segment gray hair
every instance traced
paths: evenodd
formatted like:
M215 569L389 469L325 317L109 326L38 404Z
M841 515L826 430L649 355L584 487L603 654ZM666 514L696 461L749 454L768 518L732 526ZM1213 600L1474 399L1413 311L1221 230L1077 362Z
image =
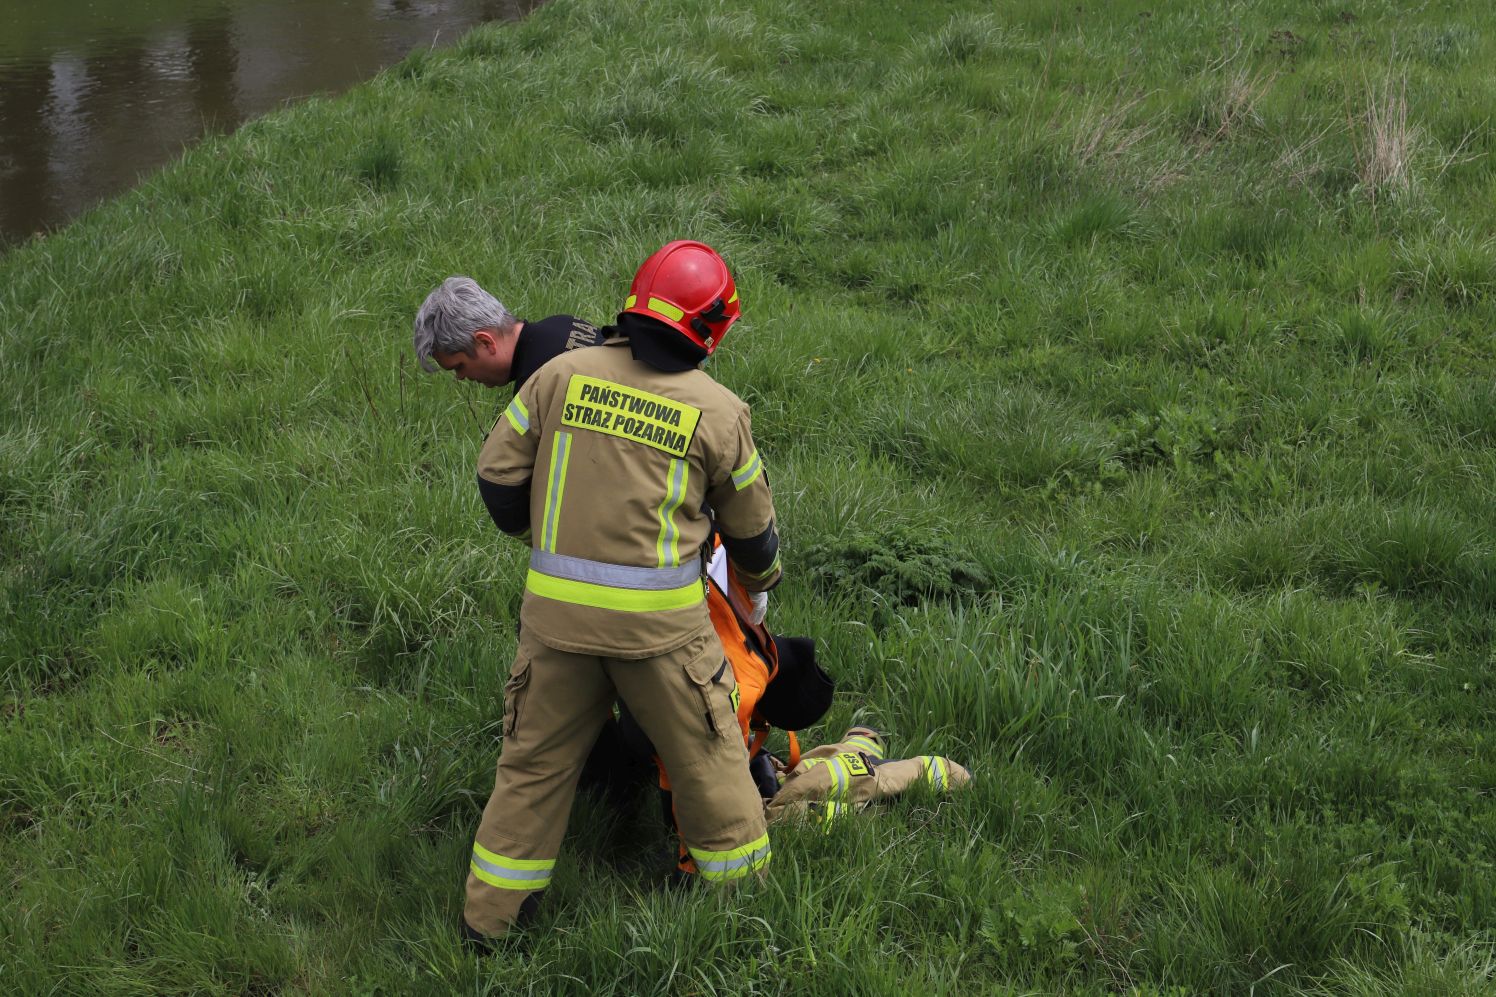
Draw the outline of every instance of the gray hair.
M495 298L468 276L451 276L428 295L417 313L414 323L413 346L421 367L429 373L441 369L432 362L433 354L473 353L474 348L474 332L485 329L492 329L501 334L508 333L517 323L517 319Z

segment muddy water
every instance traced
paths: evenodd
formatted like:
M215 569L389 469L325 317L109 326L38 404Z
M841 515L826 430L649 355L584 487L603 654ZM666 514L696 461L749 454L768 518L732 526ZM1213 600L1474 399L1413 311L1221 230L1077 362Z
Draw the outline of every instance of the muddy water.
M448 44L478 22L519 18L538 5L539 0L0 0L0 248L57 226L101 200L129 188L143 174L172 160L205 130L224 131L297 98L344 89L402 58L416 46Z

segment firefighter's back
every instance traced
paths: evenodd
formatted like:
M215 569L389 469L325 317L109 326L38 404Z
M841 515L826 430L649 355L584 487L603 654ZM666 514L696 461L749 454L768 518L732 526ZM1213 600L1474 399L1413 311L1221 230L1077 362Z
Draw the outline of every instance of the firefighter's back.
M665 373L636 361L622 338L600 347L559 357L541 370L518 396L528 415L530 432L538 433L530 497L532 553L521 623L544 643L562 650L619 657L644 657L677 648L708 627L700 553L711 527L703 506L709 494L725 500L736 519L755 532L771 524L773 513L766 486L759 501L740 499L732 474L752 458L748 410L742 401L699 369Z

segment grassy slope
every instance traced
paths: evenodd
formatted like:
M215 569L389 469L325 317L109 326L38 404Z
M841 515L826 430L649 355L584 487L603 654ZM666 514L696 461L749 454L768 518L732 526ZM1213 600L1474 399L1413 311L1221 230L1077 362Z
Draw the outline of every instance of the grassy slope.
M1492 984L1496 664L1496 407L1492 32L1478 0L1431 2L1398 16L1391 2L1023 3L558 0L521 25L478 30L449 52L419 54L350 96L304 105L202 145L136 193L0 261L0 654L6 686L0 747L1 986L23 992L448 992L1105 992L1485 992ZM584 807L541 930L524 949L478 967L452 941L468 838L489 785L521 553L496 541L471 489L471 461L497 400L412 372L406 329L421 296L448 272L470 272L525 314L610 314L637 260L667 237L711 240L736 266L748 313L714 372L751 401L780 502L790 575L772 607L781 630L817 634L843 687L825 731L859 718L891 731L897 752L944 751L977 771L977 788L950 803L917 797L831 833L779 833L774 876L751 894L679 898L641 891L644 876L604 860L641 842ZM1405 82L1412 143L1377 159L1367 117ZM1405 167L1406 186L1369 169Z

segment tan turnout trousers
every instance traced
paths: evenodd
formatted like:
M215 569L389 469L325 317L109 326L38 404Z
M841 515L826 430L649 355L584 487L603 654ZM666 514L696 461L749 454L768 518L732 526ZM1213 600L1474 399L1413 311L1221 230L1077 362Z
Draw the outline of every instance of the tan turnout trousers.
M504 737L494 788L477 831L466 887L465 919L472 929L486 936L504 935L550 883L581 769L616 696L625 702L668 766L675 789L680 833L706 882L730 882L763 869L771 860L762 803L747 773L747 756L733 706L735 681L714 631L709 628L671 652L644 658L617 659L556 650L523 633L505 692Z

